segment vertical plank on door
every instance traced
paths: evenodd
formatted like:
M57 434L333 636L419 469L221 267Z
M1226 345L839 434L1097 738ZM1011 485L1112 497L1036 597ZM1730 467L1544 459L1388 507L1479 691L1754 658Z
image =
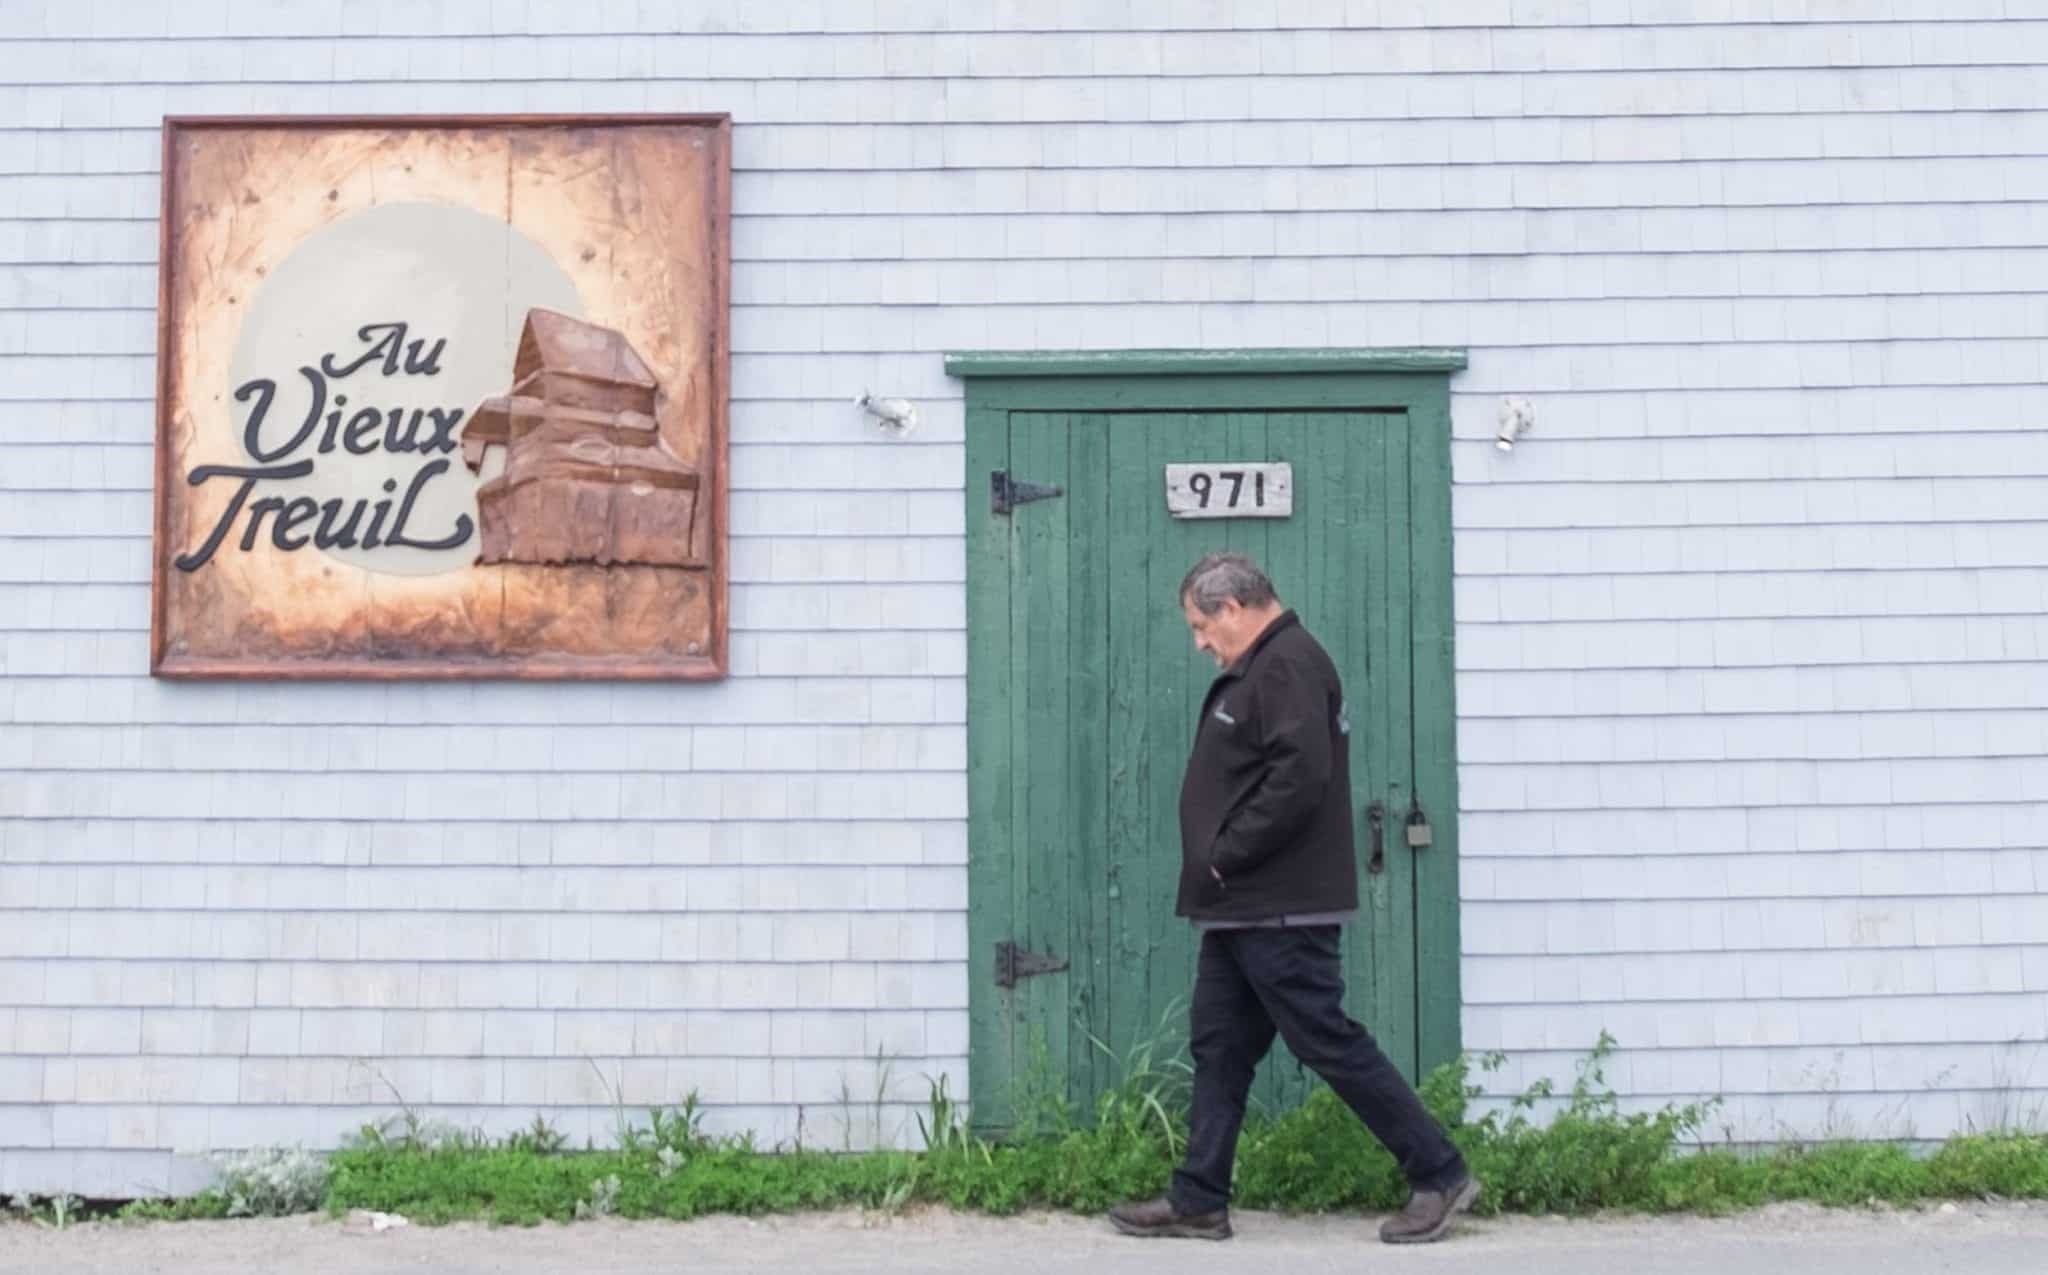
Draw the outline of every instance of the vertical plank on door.
M1396 805L1399 764L1392 741L1406 729L1397 717L1405 708L1405 685L1392 678L1393 617L1387 543L1390 517L1385 479L1387 416L1375 413L1345 413L1324 436L1324 491L1346 508L1332 534L1343 534L1356 559L1349 572L1336 563L1333 587L1344 592L1346 623L1356 633L1358 674L1347 683L1354 776L1354 833L1360 873L1360 916L1346 938L1347 966L1354 979L1349 1000L1352 1016L1364 1022L1399 1061L1399 1050L1388 1025L1409 993L1387 951L1406 935L1405 882L1393 844L1399 819L1390 810L1383 823L1382 871L1370 872L1373 844L1368 809L1375 800L1390 808Z
M1383 1005L1380 1021L1370 1024L1384 1051L1411 1080L1417 1079L1414 984L1415 854L1407 846L1406 820L1414 790L1414 761L1412 748L1413 676L1410 596L1410 499L1407 484L1410 422L1406 414L1382 414L1370 418L1378 443L1373 484L1379 493L1384 518L1378 538L1382 547L1381 633L1385 646L1385 699L1381 719L1387 768L1386 873L1390 897L1389 926L1374 935L1377 981Z
M1295 464L1296 515L1283 525L1302 543L1300 610L1306 625L1322 640L1339 671L1352 730L1349 740L1354 867L1359 881L1359 917L1344 938L1347 1012L1370 1026L1384 1017L1391 990L1372 950L1374 929L1386 929L1389 910L1385 877L1367 872L1372 842L1364 814L1386 765L1377 724L1388 709L1370 641L1369 618L1379 610L1374 591L1386 588L1379 553L1381 497L1374 467L1364 459L1384 421L1376 415L1346 412L1294 413L1284 418L1286 444L1275 446L1273 458Z
M1376 414L1336 414L1319 433L1320 498L1330 506L1322 517L1326 530L1323 579L1340 622L1334 633L1349 656L1343 665L1352 772L1351 808L1355 863L1359 882L1359 917L1344 937L1348 1012L1371 1027L1381 1019L1389 998L1388 973L1375 957L1373 935L1389 914L1385 876L1369 872L1373 838L1365 811L1380 793L1387 764L1376 725L1391 708L1382 683L1381 656L1372 645L1372 617L1380 610L1375 598L1386 589L1379 547L1382 497L1369 456L1382 421Z
M1147 920L1157 905L1158 865L1169 860L1178 866L1178 842L1161 846L1156 830L1155 785L1173 766L1159 757L1152 707L1154 629L1159 615L1153 580L1155 553L1147 500L1151 415L1106 417L1107 463L1109 554L1107 740L1109 859L1106 875L1111 960L1106 991L1106 1013L1096 1034L1108 1048L1096 1051L1090 1073L1096 1094L1117 1080L1114 1059L1152 1025L1143 1021L1147 1007L1146 972L1151 951Z
M1009 707L1013 695L1011 529L1006 520L991 513L986 493L989 473L1009 466L1009 412L972 403L966 417L967 485L967 605L971 647L968 665L968 785L972 838L968 860L970 901L968 963L971 1049L968 1097L978 1126L1005 1130L1011 1123L1012 1061L1016 1058L1022 1024L1011 994L995 987L988 974L994 944L1010 936L1015 892L1010 874L1017 857L1012 843L1011 730Z
M1271 578L1283 604L1300 612L1300 594L1297 587L1305 568L1297 552L1301 546L1286 533L1306 516L1298 500L1293 518L1284 523L1264 518L1239 518L1226 521L1228 548L1249 555ZM1283 1041L1276 1040L1269 1056L1261 1068L1253 1092L1254 1110L1271 1115L1299 1104L1309 1089L1309 1074ZM1269 412L1239 412L1226 416L1228 439L1221 452L1205 459L1236 462L1263 462L1272 460L1276 436L1285 439L1288 425ZM1240 493L1242 501L1250 501L1249 491Z
M1404 487L1415 494L1409 526L1415 530L1408 591L1413 611L1414 702L1411 715L1416 781L1433 818L1434 845L1418 857L1415 917L1418 1068L1425 1071L1455 1058L1461 1047L1461 1016L1455 682L1453 648L1450 427L1447 386L1432 383L1409 416L1409 473Z
M1110 431L1114 419L1098 414L1073 414L1066 418L1069 458L1065 473L1069 599L1067 608L1066 661L1071 709L1068 785L1072 812L1066 835L1070 869L1068 892L1073 919L1070 958L1073 968L1068 1072L1085 1084L1083 1100L1099 1090L1102 1051L1092 1042L1114 1039L1110 997L1109 802L1108 703L1110 671Z
M1164 465L1178 460L1212 456L1222 438L1214 415L1170 413L1155 418L1148 430L1144 501L1149 536L1158 547L1145 599L1144 623L1150 634L1153 655L1151 715L1152 761L1151 880L1148 885L1147 1005L1144 1022L1133 1024L1132 1042L1156 1039L1169 1052L1184 1043L1194 975L1196 942L1190 924L1174 914L1182 859L1179 820L1179 792L1197 716L1214 672L1207 657L1195 651L1177 601L1182 577L1201 554L1223 546L1224 526L1216 523L1185 523L1172 519L1164 507Z
M1014 544L1012 629L1025 642L1009 711L1016 726L1012 746L1016 863L1015 940L1035 955L1073 959L1069 777L1072 736L1071 679L1066 668L1071 536L1069 500L1060 497L1018 506L1010 516ZM1053 1073L1070 1077L1071 991L1077 974L1070 970L1020 979L1015 990L1018 1007L1039 1038L1023 1041L1028 1066L1041 1048ZM1015 479L1066 487L1068 479L1068 427L1065 415L1019 413L1012 415L1011 460Z

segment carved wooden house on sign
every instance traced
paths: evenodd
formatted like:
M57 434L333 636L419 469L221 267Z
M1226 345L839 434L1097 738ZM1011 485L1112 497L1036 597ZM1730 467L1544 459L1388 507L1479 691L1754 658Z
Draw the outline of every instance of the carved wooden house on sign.
M484 480L478 491L483 563L695 565L691 537L701 481L696 470L668 451L654 416L661 386L621 333L538 308L529 313L517 352L512 393L485 400L474 413L463 440L464 462Z
M175 677L717 678L727 671L725 479L728 393L729 122L722 116L168 120L165 128L152 672Z

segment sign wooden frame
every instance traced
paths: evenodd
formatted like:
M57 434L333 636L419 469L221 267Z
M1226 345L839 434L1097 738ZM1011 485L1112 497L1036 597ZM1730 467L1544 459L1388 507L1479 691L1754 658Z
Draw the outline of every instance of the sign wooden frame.
M150 669L154 677L236 679L719 679L729 672L728 510L731 121L725 114L577 114L488 116L177 116L163 122ZM521 479L475 519L478 561L428 574L387 574L329 552L340 533L307 546L310 512L254 508L224 536L238 506L216 476L255 485L221 463L255 464L242 450L249 397L229 398L228 355L255 293L301 241L352 215L404 202L442 206L508 226L558 267L587 316L528 309L515 365L523 379L470 406L462 432L435 435L450 468L469 462L482 503L491 483L477 456L496 442L499 466L531 460L547 428L584 431ZM588 368L562 363L590 350L612 372L594 392ZM342 550L382 548L368 535ZM291 433L281 406L273 439ZM210 537L219 559L200 555Z

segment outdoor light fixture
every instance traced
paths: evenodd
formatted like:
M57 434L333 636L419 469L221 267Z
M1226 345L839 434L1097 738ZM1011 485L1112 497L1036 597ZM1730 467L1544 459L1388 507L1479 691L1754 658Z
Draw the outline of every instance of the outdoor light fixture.
M1502 401L1499 413L1499 428L1496 435L1496 447L1503 452L1511 451L1516 441L1530 430L1533 424L1533 409L1526 399L1518 397L1506 397Z

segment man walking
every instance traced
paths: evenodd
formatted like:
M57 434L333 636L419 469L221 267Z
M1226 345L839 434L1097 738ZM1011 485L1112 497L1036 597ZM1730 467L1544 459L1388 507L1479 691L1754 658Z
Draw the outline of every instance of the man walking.
M1182 583L1180 600L1197 648L1211 655L1222 670L1205 698L1179 801L1184 857L1176 909L1202 932L1191 1018L1191 1049L1196 1067L1187 1153L1165 1199L1117 1206L1109 1218L1126 1235L1224 1239L1231 1235L1228 1210L1235 1150L1255 1069L1278 1033L1301 1061L1316 1071L1393 1154L1411 1185L1411 1199L1380 1231L1389 1244L1437 1241L1481 1192L1456 1148L1364 1028L1343 1013L1339 935L1358 908L1348 762L1348 722L1338 672L1322 647L1280 603L1265 573L1243 554L1210 554L1198 562Z

